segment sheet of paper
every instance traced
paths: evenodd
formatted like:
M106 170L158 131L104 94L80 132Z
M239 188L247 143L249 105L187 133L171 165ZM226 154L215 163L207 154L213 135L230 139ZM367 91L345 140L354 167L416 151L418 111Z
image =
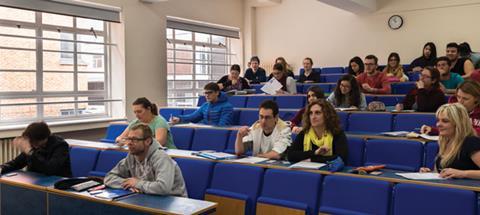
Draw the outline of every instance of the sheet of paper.
M402 137L408 136L406 135L410 132L404 131L396 131L394 132L383 132L380 134L387 136Z
M280 90L282 87L281 83L279 82L274 78L272 78L272 79L265 83L263 87L260 89L264 92L271 95L275 95L276 93L276 91Z
M441 178L439 174L440 173L419 173L413 172L415 173L396 173L396 175L398 175L408 179L419 180L445 180L445 178Z
M184 123L180 124L175 124L174 127L188 127L203 128L211 128L215 127L215 126L203 124L195 123Z
M354 108L351 107L347 108L335 108L335 110L340 111L353 111L358 110L358 108Z
M310 162L308 162L302 161L297 163L296 163L288 167L291 168L297 168L314 169L319 169L327 164L322 163Z
M439 140L439 136L433 136L425 134L421 134L420 137L421 137L428 140L437 141Z
M243 158L240 159L232 160L233 162L246 163L258 163L269 160L268 158L254 157L251 156Z

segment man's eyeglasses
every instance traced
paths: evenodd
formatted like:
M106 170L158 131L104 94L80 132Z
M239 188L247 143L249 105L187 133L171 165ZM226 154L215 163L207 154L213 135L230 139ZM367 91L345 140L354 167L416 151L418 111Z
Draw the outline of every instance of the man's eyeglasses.
M123 138L122 140L125 142L131 142L129 141L134 142L138 142L146 140L146 138Z

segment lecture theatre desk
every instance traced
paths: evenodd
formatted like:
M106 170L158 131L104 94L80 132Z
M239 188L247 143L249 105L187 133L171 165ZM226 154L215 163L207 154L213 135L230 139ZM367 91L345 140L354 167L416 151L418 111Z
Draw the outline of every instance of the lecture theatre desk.
M352 177L361 177L368 178L396 183L401 183L420 184L432 186L448 187L453 188L467 190L471 190L476 192L480 192L480 180L460 179L436 180L409 180L395 174L396 173L404 173L405 171L385 169L382 169L382 174L377 176L375 175L362 175L350 173L351 167L346 167L343 171L337 172L330 172L324 167L319 170L295 169L288 168L292 164L287 161L279 161L269 160L254 164L250 163L240 163L230 160L219 160L217 161L213 160L211 161L226 163L236 163L244 165L258 166L258 167L274 169L280 169L296 171L305 171L312 172L324 175L340 175ZM205 160L206 158L201 157L191 154L197 151L174 149L168 149L166 151L168 155L174 158L200 159ZM70 139L66 139L69 145L77 147L89 147L96 141L85 141L89 144L83 145L81 144L86 142ZM121 150L117 147L111 146L110 150ZM98 149L100 147L92 147Z
M203 214L214 213L218 203L173 196L157 196L153 195L137 194L114 201L105 200L94 197L85 192L81 193L70 191L57 190L53 188L54 183L63 178L55 176L47 176L36 173L21 171L16 171L16 175L8 176L4 175L0 177L0 196L1 200L0 209L0 214L12 214L19 215L26 214L30 215L39 214L111 214L119 215L126 214Z

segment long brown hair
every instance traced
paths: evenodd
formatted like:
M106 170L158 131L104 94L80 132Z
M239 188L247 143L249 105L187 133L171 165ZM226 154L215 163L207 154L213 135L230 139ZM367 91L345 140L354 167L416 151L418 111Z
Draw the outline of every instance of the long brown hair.
M323 114L324 118L325 128L328 132L330 132L334 135L338 134L341 130L340 125L340 121L338 116L334 108L330 103L325 100L316 100L307 106L307 108L304 113L302 117L303 130L308 131L311 127L310 117L311 108L315 105L317 105L321 107Z

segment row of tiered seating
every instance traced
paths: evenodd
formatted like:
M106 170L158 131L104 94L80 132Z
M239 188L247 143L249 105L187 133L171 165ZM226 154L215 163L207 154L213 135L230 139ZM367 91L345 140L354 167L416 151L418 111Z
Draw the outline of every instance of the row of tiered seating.
M416 171L422 166L433 167L435 157L438 152L438 144L435 142L428 142L424 144L420 142L411 140L388 140L378 139L366 140L356 137L348 137L349 157L347 165L352 166L359 166L377 164L387 164L387 168L411 171ZM207 150L222 151L230 153L234 153L237 130L233 130L210 128L172 127L171 130L175 145L180 149L187 150ZM80 171L87 174L91 171L103 172L109 165L103 164L97 167L93 164L90 166L83 166L86 170ZM99 157L107 156L112 157L108 152L107 154ZM296 139L294 134L291 139Z
M306 104L306 95L298 95L278 96L264 95L252 96L254 95L243 96L237 95L239 96L229 96L229 102L236 108L258 108L261 103L265 100L273 100L277 102L280 108L288 109L291 108L303 108ZM367 103L374 101L379 101L383 102L387 106L394 106L397 104L402 102L405 96L406 95L379 95L367 94L366 99ZM205 97L201 95L198 100L197 106L200 106L206 102Z
M307 83L303 84L297 83L296 88L297 86L297 93L300 94L306 94L309 87L314 86L320 86L325 93L330 93L334 91L336 86L336 80L335 82L315 83ZM403 94L407 94L411 89L415 88L415 81L412 80L408 82L403 82L393 83L391 84L392 94L398 95ZM256 90L256 93L263 93L261 89L263 86L263 84L252 84L251 87ZM339 78L342 76L338 77Z
M282 211L286 212L290 210L303 211L307 214L318 214L319 211L324 213L347 214L359 213L366 214L390 214L390 210L395 214L417 214L432 213L451 214L455 213L464 214L476 214L476 194L472 191L408 184L401 184L393 185L388 182L378 180L335 175L322 176L322 174L299 171L270 169L266 170L260 167L237 164L216 163L208 160L201 160L181 158L175 158L181 169L185 179L190 198L213 200L220 198L231 198L245 202L245 208L239 208L240 212L245 209L246 214L261 214L266 210L271 210L270 206L280 206ZM103 151L87 148L71 147L72 169L75 177L88 175L103 176L121 159L126 156L125 152L107 150ZM366 146L373 145L382 145L391 152L384 156L397 156L393 159L412 160L403 155L401 148L410 143L399 143L395 145L386 143L378 144L367 141ZM425 198L437 204L431 204L424 203ZM218 211L224 210L225 205L220 205ZM368 158L370 151L375 151L376 149L366 150Z
M404 131L411 131L420 128L423 124L433 126L436 122L436 116L432 113L402 113L378 112L337 112L338 116L339 116L341 125L344 130L350 132L373 132ZM233 113L233 125L245 125L249 126L258 120L258 110L240 110L236 109ZM167 121L171 115L176 116L178 115L191 113L197 109L167 108L161 108L159 112ZM279 117L283 120L289 121L296 113L296 110L280 110ZM364 124L369 121L368 125Z
M396 140L374 139L365 140L361 138L348 136L348 141L349 155L347 165L352 166L358 166L382 164L386 164L387 168L408 171L418 171L420 167L426 166L432 168L436 154L438 153L438 144L435 142L428 142L424 144L422 142L411 140ZM200 151L198 150L208 150L221 151L231 153L235 153L235 144L237 132L236 130L202 128L172 127L171 130L175 144L179 149ZM295 140L295 134L291 137Z

